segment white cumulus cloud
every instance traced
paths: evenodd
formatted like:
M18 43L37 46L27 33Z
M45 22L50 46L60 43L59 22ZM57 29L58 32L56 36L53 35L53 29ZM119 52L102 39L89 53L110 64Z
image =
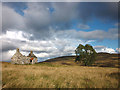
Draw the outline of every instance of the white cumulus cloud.
M113 48L109 48L104 46L94 46L94 48L96 51L97 52L101 52L112 53L116 53L116 52Z
M116 50L119 54L120 52L120 48L116 48Z

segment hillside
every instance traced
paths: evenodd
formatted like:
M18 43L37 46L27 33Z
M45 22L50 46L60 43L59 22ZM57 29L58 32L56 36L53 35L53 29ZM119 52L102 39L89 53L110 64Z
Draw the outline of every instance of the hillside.
M103 53L99 53L98 52L97 57L95 64L92 66L106 67L119 67L118 63L118 59L120 58L118 58L120 54L115 54ZM75 60L75 56L61 56L63 57L52 58L54 59L49 59L43 62L40 63L48 63L62 65L80 65L80 63L78 62L74 62Z

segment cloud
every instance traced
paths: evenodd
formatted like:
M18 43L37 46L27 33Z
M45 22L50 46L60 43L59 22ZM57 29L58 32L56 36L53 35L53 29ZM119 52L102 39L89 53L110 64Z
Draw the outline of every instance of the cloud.
M78 44L79 43L84 43L82 44L87 43L79 40L71 39L65 39L61 38L61 39L56 37L55 39L43 40L31 40L29 39L30 35L28 33L28 37L26 37L22 34L26 33L22 31L7 31L5 35L4 33L0 38L0 40L1 40L3 44L2 45L3 52L2 53L3 57L2 55L3 60L10 60L10 56L11 58L12 56L15 52L16 48L19 48L24 55L28 55L28 53L32 50L38 58L39 57L44 58L48 57L48 58L60 56L66 55L70 55L75 52L74 51L76 47Z
M106 32L103 30L95 30L88 32L72 30L69 28L69 24L70 26L72 25L67 22L70 22L71 24L71 19L74 19L78 17L79 15L80 14L74 13L79 11L76 11L80 8L80 12L85 11L81 9L88 9L88 6L86 6L89 3L27 3L27 9L23 10L24 14L24 16L19 15L15 10L11 8L6 6L7 5L3 5L3 31L8 31L8 30L12 31L16 30L21 31L21 30L28 33L33 34L33 37L29 37L32 39L44 39L42 40L53 38L53 36L64 37L64 38L68 36L68 37L80 39L80 38L85 39L98 39L103 40L104 38L113 39L117 38L118 37L117 32L118 30L115 28L108 30L108 32ZM89 27L89 26L84 24L80 24L79 27L79 28L88 29ZM94 5L107 5L110 9L109 5L111 3L104 3L99 4L97 3ZM46 8L51 7L55 9L51 15L50 11ZM56 31L55 25L58 25L58 29ZM90 7L92 7L91 5L94 3L90 3ZM73 11L68 10L68 8L72 10ZM64 24L66 28L67 27L65 30L64 26ZM79 5L79 4L83 6L77 6ZM59 27L63 27L64 28L59 28ZM62 8L64 7L65 9ZM82 5L86 5L84 6ZM76 16L77 14L78 16ZM84 16L83 14L82 16ZM114 4L115 6L115 3ZM61 6L62 5L64 6ZM10 17L12 18L9 18ZM55 34L57 35L54 35Z
M105 46L94 46L94 50L95 49L99 50L103 48L104 50Z
M8 2L3 2L3 4L14 9L14 11L15 11L21 15L24 15L23 10L25 10L27 7L26 2L16 2L12 3Z
M120 23L115 23L115 27L116 25L117 27L120 26Z
M101 52L112 53L116 53L116 51L114 49L103 46L94 46L94 48L96 51L97 52Z
M9 29L21 29L25 27L23 17L17 13L11 8L4 5L2 5L2 31L4 32Z
M59 37L60 38L72 38L77 39L92 40L104 40L105 38L110 39L114 39L118 38L118 29L116 28L111 28L113 29L109 29L108 32L107 32L103 30L95 30L87 32L85 31L77 31L73 29L72 30L68 30L62 31L63 30L59 31L56 31L54 35L55 36Z
M0 53L2 56L2 61L10 61L10 60L12 56L13 55L14 55L13 51L9 50L10 51L5 51L1 53Z
M27 39L28 37L28 40L31 36L32 38L32 34L26 33L22 31L16 31L13 29L11 30L5 32L7 33L3 34L2 33L2 38L6 38L19 40L26 41Z
M26 55L28 54L30 50L34 51L35 55L38 57L44 58L48 58L65 55L71 55L73 54L75 49L79 43L84 44L93 42L97 40L104 40L105 38L110 39L116 39L118 36L117 32L119 31L115 28L110 29L106 31L102 30L93 30L88 32L84 31L78 31L74 29L71 29L71 28L73 24L73 20L78 20L76 21L81 22L81 24L79 28L86 29L91 28L85 22L89 22L93 15L94 16L100 20L105 19L102 21L107 20L116 20L117 12L116 8L116 3L69 3L71 2L67 3L60 2L62 3L26 3L25 9L21 8L20 9L22 11L18 12L19 8L15 9L18 6L14 6L15 4L11 3L14 5L9 5L9 3L5 4L4 2L3 6L2 15L3 22L2 23L3 28L3 33L0 37L0 38L3 42L3 60L10 60L10 58L15 52L15 48L20 48L21 52ZM100 49L100 50L108 52L113 52L115 51L110 48L104 48ZM50 10L53 9L53 11Z
M78 24L78 28L81 29L89 29L91 28L87 25L83 24Z
M16 46L13 44L9 42L3 41L2 42L2 52L10 50L12 50L16 49Z
M119 54L120 52L120 48L116 48L116 50Z
M24 10L24 12L25 22L28 29L32 29L37 31L41 31L42 27L44 29L46 27L48 27L51 22L50 21L51 18L50 13L47 8L48 6L47 5L49 4L45 3L47 4L43 3L27 3L27 7L28 5L27 9Z
M97 2L91 3L93 2L85 2L87 3L82 2L78 3L77 1L77 3L73 2L75 3L69 2L70 3L63 2L65 3L52 3L52 6L55 10L54 15L56 20L61 21L61 20L64 21L70 20L69 21L72 19L81 20L84 22L88 22L91 18L92 20L93 16L100 19L101 20L117 20L117 13L118 3L111 2L113 3L108 2L104 3L106 2L101 3L103 2L99 3Z
M87 22L88 22L94 17L95 17L103 21L110 20L116 20L117 22L117 9L118 7L117 3L113 2L96 3L92 3L74 2L64 2L56 3L58 2L51 3L53 2L49 3L37 2L38 3L33 2L27 3L20 5L22 3L18 4L17 2L17 7L15 4L11 3L4 4L6 3L4 1L3 8L3 23L5 23L7 24L4 24L3 29L12 28L22 28L24 27L26 31L31 32L35 32L33 31L40 32L42 31L44 34L44 31L49 32L48 30L49 26L52 26L54 28L57 26L59 30L63 29L62 30L66 29L70 29L73 23L73 20L82 21L82 23ZM19 15L19 12L15 11L16 9L20 11L24 13L23 16ZM49 8L53 8L53 11L49 11L52 10ZM27 7L24 9L20 7ZM18 5L20 8L17 8ZM20 10L22 9L22 11ZM12 18L9 18L10 17Z
M75 36L80 32L74 30L70 31L65 30L67 31L66 32L60 31L56 32L53 37L55 38L51 39L53 38L44 40L38 39L34 40L30 40L31 34L26 33L22 31L7 31L6 34L3 34L0 39L2 40L3 44L2 48L3 50L3 60L10 60L10 56L11 58L12 56L15 52L16 47L17 48L20 48L22 54L23 53L24 55L28 55L31 50L35 53L36 56L42 59L44 58L44 59L56 57L67 55L73 55L74 53L75 48L80 44L80 43L84 45L88 43L94 42L94 40L89 40L85 41L87 40L76 39L76 37L74 39L74 34ZM99 52L104 52L115 53L114 49L110 48L107 48L103 46L95 46L97 47L93 47ZM72 37L69 35L73 35ZM24 35L25 34L27 35ZM16 37L18 38L15 38Z
M95 16L97 17L108 17L107 14L107 13L104 14L106 15L100 15L96 13L98 13L109 12L109 13L113 12L115 13L109 14L110 19L116 18L115 16L116 14L114 10L112 7L116 8L118 7L115 7L116 3L71 3L73 2L69 3L46 3L33 3L35 2L25 3L26 10L22 8L22 10L24 14L23 16L21 15L16 11L15 12L16 5L15 5L12 3L7 3L7 5L4 1L3 8L3 13L2 11L3 17L3 28L2 28L4 33L10 31L23 31L27 33L29 33L33 35L33 36L29 38L32 40L40 39L43 40L48 39L52 39L57 36L58 37L68 38L85 39L90 40L95 39L102 40L105 38L111 39L115 39L117 36L117 30L108 30L108 32L106 32L103 30L95 30L88 32L81 31L71 30L72 22L72 20L76 20L89 21L89 18L91 18L91 14L97 15ZM82 23L77 26L82 29L87 29L91 28L87 25ZM52 13L49 8L53 8L54 10ZM105 7L105 12L102 8L101 5ZM20 11L21 10L21 6L17 3L20 7ZM24 3L22 3L22 6L24 6ZM19 8L16 9L19 10ZM97 11L100 10L99 12ZM93 6L94 4L95 6ZM107 18L106 20L108 20ZM96 10L95 8L96 7ZM110 9L111 8L113 9ZM10 17L12 18L9 18ZM85 20L82 20L83 19Z
M1 35L2 27L2 3L0 1L0 14L1 12L0 17L0 33Z

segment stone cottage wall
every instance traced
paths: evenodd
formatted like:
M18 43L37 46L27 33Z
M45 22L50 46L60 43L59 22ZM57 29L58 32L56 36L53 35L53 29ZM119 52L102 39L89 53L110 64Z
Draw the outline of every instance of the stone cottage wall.
M30 57L23 56L19 57L20 56L16 56L12 58L11 61L12 64L30 64Z
M37 63L37 59L35 55L34 59L31 61L33 62L30 62L31 58L34 58L32 57L24 56L20 53L18 48L17 47L16 52L11 59L11 63L14 64L33 64Z

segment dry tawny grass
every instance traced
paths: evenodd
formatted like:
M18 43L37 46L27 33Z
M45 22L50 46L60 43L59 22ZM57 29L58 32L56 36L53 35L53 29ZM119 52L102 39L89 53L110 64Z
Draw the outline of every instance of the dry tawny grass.
M117 88L118 86L118 68L112 68L92 67L76 66L72 66L64 65L58 66L47 64L41 65L43 64L31 65L13 65L9 63L3 63L2 66L2 87L5 88L42 88Z

